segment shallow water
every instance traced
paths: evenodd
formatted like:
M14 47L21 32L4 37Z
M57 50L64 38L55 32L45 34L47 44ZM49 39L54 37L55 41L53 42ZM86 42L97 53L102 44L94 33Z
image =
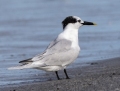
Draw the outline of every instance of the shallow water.
M83 20L90 21L94 22L98 24L97 26L85 26L80 29L79 34L79 42L81 49L80 55L79 56L75 63L70 66L71 67L81 66L77 64L79 63L82 64L98 60L101 60L110 58L119 57L120 55L120 25L119 27L120 21L119 22L120 14L120 1L118 0L106 0L102 1L94 0L89 1L81 0L82 1L76 0L24 0L0 0L0 55L0 60L1 64L0 65L0 85L14 84L24 82L39 81L45 79L46 79L43 75L40 79L38 75L45 74L45 72L41 71L28 69L26 70L8 71L7 68L13 66L17 65L20 60L26 59L34 56L37 54L42 52L52 40L56 38L58 34L62 31L62 27L61 22L66 16L73 15L80 16Z

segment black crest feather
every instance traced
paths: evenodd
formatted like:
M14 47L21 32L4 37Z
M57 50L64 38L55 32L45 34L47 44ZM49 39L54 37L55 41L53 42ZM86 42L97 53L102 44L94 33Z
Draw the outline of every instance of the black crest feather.
M69 16L67 17L62 21L63 29L70 23L76 23L77 21L73 16Z

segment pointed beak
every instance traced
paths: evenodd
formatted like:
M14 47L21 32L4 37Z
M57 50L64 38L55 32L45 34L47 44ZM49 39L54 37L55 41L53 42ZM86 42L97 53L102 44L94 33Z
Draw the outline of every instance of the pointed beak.
M81 24L85 25L98 25L96 23L84 21L85 22Z

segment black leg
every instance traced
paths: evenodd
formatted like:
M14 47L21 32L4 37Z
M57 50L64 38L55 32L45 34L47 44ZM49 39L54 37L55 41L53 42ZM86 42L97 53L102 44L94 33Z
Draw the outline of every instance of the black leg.
M59 81L60 79L58 73L58 71L55 71L56 75L58 79Z
M67 74L66 69L64 69L64 72L66 76L66 79L70 79L68 75Z

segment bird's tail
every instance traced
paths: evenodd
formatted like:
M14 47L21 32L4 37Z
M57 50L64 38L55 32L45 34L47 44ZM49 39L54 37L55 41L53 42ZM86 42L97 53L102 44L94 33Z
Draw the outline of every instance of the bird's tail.
M32 68L31 62L32 64L31 58L29 59L28 59L18 62L22 64L22 65L17 66L8 68L8 70L15 70L28 68Z
M21 69L33 68L31 64L27 64L25 65L21 65L8 68L8 70L16 70L20 69L23 70Z
M21 66L15 66L13 67L9 67L8 70L14 70L21 69L25 69Z

